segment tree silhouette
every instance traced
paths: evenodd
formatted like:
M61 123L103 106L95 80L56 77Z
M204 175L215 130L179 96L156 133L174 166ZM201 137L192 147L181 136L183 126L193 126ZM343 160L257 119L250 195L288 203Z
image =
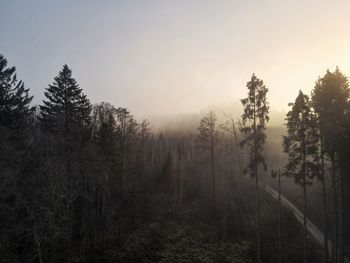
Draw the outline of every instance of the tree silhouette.
M259 185L258 166L262 164L266 171L266 165L264 157L262 153L266 139L265 128L266 130L266 124L269 120L268 114L269 112L269 106L266 97L268 90L262 81L253 74L250 80L247 84L248 92L248 97L241 100L244 110L242 117L242 126L240 129L244 137L239 145L247 147L251 158L244 173L248 173L255 179L256 187L256 207L257 251L257 259L259 263L261 262L261 252L260 229L260 208Z
M71 139L79 137L85 133L90 124L91 119L90 114L91 110L91 106L89 101L76 81L72 76L72 70L66 65L64 65L58 76L54 78L53 84L46 88L45 95L46 99L40 107L41 112L40 119L43 130L53 133L61 133L67 139Z
M116 113L116 108L112 105L108 103L103 102L93 106L92 115L92 137L98 148L99 156L104 164L107 171L107 177L109 177L116 174L117 170L116 164L118 160L117 151L117 142L116 119L115 121ZM112 178L108 178L108 180Z
M5 261L17 262L21 261L21 253L11 254L15 251L21 249L21 244L16 240L23 234L21 227L28 215L26 205L23 201L24 191L30 187L22 182L28 175L26 168L28 164L28 150L32 143L31 137L33 129L32 123L33 115L33 109L30 105L32 98L29 94L29 90L24 87L24 83L17 80L15 67L8 67L6 58L0 54L0 201L0 219L1 217L0 232L2 233L0 253Z
M319 172L318 151L318 146L317 125L316 120L311 108L311 103L308 96L299 91L299 94L295 101L292 105L292 109L287 114L287 135L283 137L283 147L289 158L285 170L285 174L290 177L294 178L295 182L303 187L304 203L304 262L307 263L307 201L306 186L312 183L311 179Z
M126 158L128 154L127 150L133 142L133 137L135 137L137 133L137 123L130 112L125 108L119 107L116 111L116 121L117 143L118 147L120 156L120 167L119 188L120 186L119 192L121 195L123 188L124 179L125 171L125 167L127 159Z
M103 102L92 106L72 75L72 71L65 65L46 90L44 101L39 111L34 113L30 105L32 98L21 81L17 81L15 68L8 66L5 58L0 55L0 262L131 262L211 261L253 262L270 261L301 261L302 252L298 226L291 213L282 213L284 198L281 194L281 172L272 174L278 176L279 216L279 256L273 246L273 234L276 224L277 204L267 199L263 207L260 202L262 167L266 168L265 157L280 154L274 147L275 139L265 148L269 107L266 97L268 90L262 81L253 74L247 85L248 97L241 100L244 108L242 122L238 122L240 133L236 133L237 122L231 117L221 126L226 133L219 133L217 124L221 121L212 110L201 119L198 127L187 130L180 124L174 129L168 126L157 132L151 132L148 120L138 123L128 109ZM343 255L343 176L348 173L350 156L350 115L347 79L337 71L328 73L316 83L312 103L301 91L287 117L287 132L283 145L290 158L285 172L303 186L305 206L304 232L306 228L306 188L314 176L321 178L325 189L325 167L332 166L335 179L333 201L336 219L333 218L336 249L333 254L341 263ZM231 175L243 173L243 159L237 146L246 147L250 159L244 171L252 177L253 185L242 176L237 180ZM305 251L310 249L308 261L319 262L318 246L306 246L306 234L304 236ZM251 249L251 230L256 230L257 260ZM260 226L260 213L266 214L266 228ZM269 243L261 249L261 229ZM256 222L251 220L253 204L256 203ZM288 245L282 249L282 239L288 235ZM30 123L37 118L40 129ZM291 223L286 227L281 227L281 221ZM281 159L269 158L274 165ZM289 194L289 184L284 193ZM212 235L215 227L218 235ZM332 154L335 158L329 164ZM313 197L319 198L318 191Z
M24 83L21 81L17 81L16 71L15 67L7 67L7 61L4 56L0 54L0 125L7 128L14 130L20 131L27 128L29 123L32 119L33 109L30 105L33 97L28 94L29 89L24 88Z
M46 171L51 184L58 188L62 192L58 200L55 204L59 210L63 210L58 217L66 248L66 260L70 262L72 255L72 243L81 235L85 236L87 232L85 223L88 212L92 211L91 206L91 199L88 198L88 192L92 190L87 184L90 173L85 172L89 169L90 164L89 159L88 142L90 138L89 134L91 121L91 106L89 101L76 81L72 76L72 70L66 64L54 79L53 84L48 87L44 93L46 98L40 108L40 114L39 118L41 128L47 138L49 149L57 149L45 158L48 165L59 167L56 174L51 170Z
M322 142L322 159L326 153L331 161L331 176L332 202L332 259L335 263L339 257L343 260L344 256L343 245L343 223L339 223L339 220L343 222L343 201L344 197L343 188L343 177L344 173L343 169L346 163L345 159L346 155L343 151L347 148L346 143L343 142L346 137L347 114L349 110L348 104L350 97L349 83L347 79L338 68L333 72L327 70L326 74L316 82L312 95L313 106L318 117L320 133ZM340 172L339 179L336 171ZM339 186L336 185L339 180Z
M216 198L215 190L216 186L215 185L215 173L214 158L215 146L217 142L218 138L218 131L216 130L216 126L217 118L215 112L211 111L200 120L200 125L198 128L199 134L197 138L200 145L203 149L210 152L211 174L211 182L212 204L212 216L215 221L216 214L216 202L215 198Z

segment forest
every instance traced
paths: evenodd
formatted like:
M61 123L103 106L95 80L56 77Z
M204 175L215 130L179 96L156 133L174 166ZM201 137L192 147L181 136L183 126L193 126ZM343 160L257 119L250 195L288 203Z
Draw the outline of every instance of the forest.
M128 109L106 102L92 103L76 79L71 68L63 64L45 90L41 105L33 105L31 91L17 75L15 67L9 63L4 55L0 55L0 262L72 262L265 262L348 263L350 239L349 219L350 211L350 90L348 77L339 69L325 70L325 74L317 79L311 93L307 94L300 90L290 102L289 109L280 126L270 126L269 90L262 79L253 73L246 83L246 97L240 98L241 108L239 112L217 112L209 110L191 122L191 128L182 130L181 121L174 127L153 130L151 120L135 118Z

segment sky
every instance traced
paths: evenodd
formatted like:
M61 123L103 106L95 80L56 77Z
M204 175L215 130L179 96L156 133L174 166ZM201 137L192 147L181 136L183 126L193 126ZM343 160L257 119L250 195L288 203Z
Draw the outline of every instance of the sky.
M16 66L18 78L23 80L34 97L33 104L40 104L44 97L43 93L65 63L73 69L73 75L93 103L107 101L118 107L126 107L137 116L145 117L155 115L180 114L198 112L212 105L226 105L237 102L247 94L246 84L253 72L264 81L269 90L268 99L272 109L286 111L300 89L309 94L318 77L324 75L327 69L334 70L337 65L345 75L350 75L350 1L263 0L219 1L180 0L174 1L112 1L24 0L0 0L0 53L6 57L10 66Z

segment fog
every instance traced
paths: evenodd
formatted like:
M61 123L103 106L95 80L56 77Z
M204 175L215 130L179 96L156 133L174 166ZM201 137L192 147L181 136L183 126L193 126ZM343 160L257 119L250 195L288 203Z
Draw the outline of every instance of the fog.
M334 70L337 65L345 72L350 72L349 52L350 38L347 33L350 22L348 1L338 1L334 4L324 1L224 1L218 5L210 1L178 1L174 3L161 1L141 2L105 1L103 5L89 1L60 1L55 3L35 0L30 2L17 0L0 2L0 22L3 26L0 49L17 68L18 73L34 95L34 104L41 104L43 97L43 91L57 74L61 66L66 63L73 69L73 74L92 102L108 101L112 104L128 108L135 114L144 118L153 115L198 113L209 105L226 105L245 96L245 84L253 72L263 79L270 90L269 100L273 109L288 111L287 105L300 89L309 92L317 78L325 73L327 68Z
M211 110L217 114L218 119L218 123L222 124L231 118L235 119L237 121L241 119L242 111L242 107L241 102L237 100L236 102L224 105L216 105L208 106L199 111L191 112L193 113L175 114L169 114L147 115L141 115L142 117L136 114L135 117L140 120L144 119L148 119L151 124L152 131L159 133L167 131L174 131L181 132L179 131L190 132L197 132L197 130L200 120L205 114ZM269 124L268 127L280 128L284 129L286 112L284 110L282 111L271 109Z
M236 262L249 263L348 263L350 256L350 106L350 15L350 1L302 0L170 1L106 1L77 0L48 1L0 0L0 262L29 263L113 263L187 263L191 262L216 263Z

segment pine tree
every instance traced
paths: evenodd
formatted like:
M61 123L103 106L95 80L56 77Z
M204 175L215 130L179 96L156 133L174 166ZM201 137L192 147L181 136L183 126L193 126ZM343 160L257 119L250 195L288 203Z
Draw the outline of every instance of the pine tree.
M307 186L312 183L311 179L318 174L320 168L319 165L318 146L317 125L314 113L312 112L311 103L308 96L299 91L299 94L294 103L290 104L292 108L287 114L287 135L283 137L283 147L289 158L285 170L285 174L289 177L294 178L295 182L303 187L304 207L304 262L307 263L307 196L306 192Z
M16 71L15 67L7 67L7 61L2 54L0 57L0 125L4 127L8 128L12 130L22 131L27 128L29 123L32 119L33 109L30 105L33 97L29 95L29 89L24 88L24 83L21 81L17 81Z
M325 75L317 81L312 94L312 103L318 118L320 135L322 146L321 158L324 159L324 155L329 156L331 163L331 178L332 200L331 204L332 234L332 259L335 263L344 258L343 243L343 224L338 221L344 221L343 208L343 201L344 197L343 188L343 184L344 168L347 162L346 159L347 154L346 151L347 146L346 142L347 134L347 115L349 111L349 105L350 93L348 80L337 67L334 72L327 71Z
M20 245L18 241L18 237L23 234L23 219L17 215L27 215L23 191L23 182L22 178L27 175L26 167L29 162L27 158L31 140L30 131L33 113L33 109L30 105L32 98L29 94L29 90L24 87L24 83L17 80L15 67L7 67L7 61L4 56L0 55L0 201L0 214L1 222L0 231L2 235L0 250L3 260L14 262L21 261L21 257L22 253L19 253Z
M89 101L76 81L72 76L72 70L66 65L64 65L58 76L54 77L54 83L47 88L45 94L46 99L40 107L41 113L40 118L42 129L51 133L61 134L67 139L73 139L82 138L81 134L86 135L86 132L90 124L91 119L90 114L91 110L91 106Z
M253 74L250 81L247 83L248 93L248 97L241 100L244 110L242 117L242 126L240 130L245 138L240 143L241 147L246 146L248 147L249 154L251 157L245 172L250 174L255 179L256 191L256 209L257 241L257 262L261 263L261 251L260 228L260 208L259 185L258 167L262 164L266 170L267 169L264 157L262 153L266 139L265 128L266 130L266 124L269 120L268 114L269 112L269 106L266 97L268 90L262 81Z
M49 148L54 149L44 160L50 165L57 165L58 167L56 174L51 170L47 171L47 176L49 180L53 180L53 184L59 183L56 187L66 186L61 188L61 192L60 198L56 205L61 207L59 221L64 223L61 229L64 234L63 238L65 242L66 250L66 261L70 262L72 255L72 247L73 240L78 238L80 234L86 235L86 223L88 211L92 211L88 194L91 190L88 186L87 182L91 173L90 162L86 161L89 157L89 145L88 141L89 135L91 118L90 114L91 110L91 106L89 101L76 81L72 76L72 70L65 64L62 69L54 79L54 82L46 90L44 94L46 98L40 108L40 114L39 118L41 128L44 133L43 138L47 139Z

